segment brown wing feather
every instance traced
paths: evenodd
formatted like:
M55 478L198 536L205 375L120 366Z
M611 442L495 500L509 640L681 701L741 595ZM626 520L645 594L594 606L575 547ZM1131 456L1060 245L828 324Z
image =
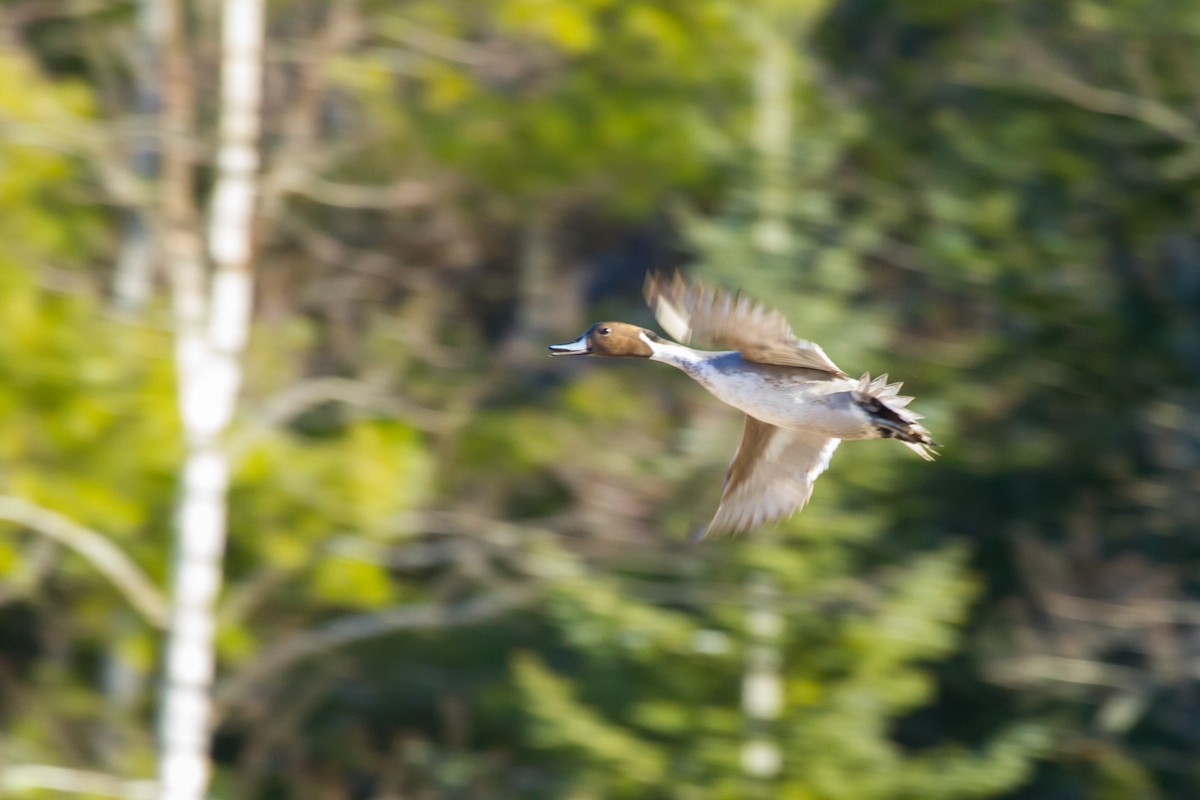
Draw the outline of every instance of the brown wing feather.
M811 496L814 481L826 468L840 440L812 432L802 432L780 428L747 416L741 442L727 472L720 505L705 533L716 531L742 532L789 515L803 508Z
M685 344L695 339L705 344L730 347L740 352L744 359L760 363L800 367L825 371L841 377L845 375L817 344L796 337L782 314L740 294L731 294L698 281L686 282L678 272L670 277L651 272L647 277L644 289L645 297L659 322L669 335Z

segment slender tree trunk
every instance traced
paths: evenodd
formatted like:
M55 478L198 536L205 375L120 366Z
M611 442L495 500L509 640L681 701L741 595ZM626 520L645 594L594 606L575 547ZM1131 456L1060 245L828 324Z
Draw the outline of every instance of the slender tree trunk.
M553 307L555 294L552 287L556 257L554 238L554 213L546 207L533 211L522 233L522 246L519 258L519 271L516 326L518 338L523 344L528 344L541 338L546 332L545 312Z
M758 56L755 67L756 120L754 140L759 169L756 188L758 212L752 235L754 246L764 260L786 255L792 247L788 214L793 116L792 107L794 45L785 31L765 14L758 32ZM771 574L758 570L748 578L746 627L749 635L746 669L743 680L742 703L746 724L746 739L742 752L742 764L754 797L773 797L772 786L782 768L782 754L774 730L783 708L782 656L779 642L784 625L776 582Z
M203 363L204 267L197 212L191 148L194 137L193 78L185 26L184 0L163 0L161 7L164 36L162 102L161 249L172 291L178 395L188 455L182 476L166 661L160 705L158 797L169 800L201 797L207 784L204 673L212 669L204 663L204 651L188 653L185 645L205 623L194 618L194 589L184 585L198 583L187 563L202 545L194 528L196 498L195 437L191 416L192 396ZM189 675L189 668L202 674Z
M516 317L513 333L504 347L504 360L507 365L529 365L544 361L544 347L553 333L577 322L579 289L575 286L572 266L564 260L556 239L559 220L551 202L531 213L524 226L518 265Z
M772 575L759 571L750 576L748 590L747 628L749 637L742 691L742 706L746 721L746 738L742 752L742 766L754 789L754 796L771 797L770 785L782 769L782 753L776 740L774 727L781 714L783 705L783 689L781 673L782 657L779 641L785 620L779 610L778 590Z
M159 797L163 800L200 800L208 785L217 597L221 587L226 528L229 463L223 440L234 414L242 377L241 357L248 335L252 303L251 261L260 120L263 23L263 0L226 0L224 4L217 169L207 240L214 271L208 292L188 155L192 101L179 0L171 3L173 13L164 114L168 135L179 134L184 140L164 149L164 211L167 221L164 243L172 277L177 333L176 359L186 451L182 480L174 570L171 629L167 647L160 729Z
M113 302L118 311L130 313L138 311L145 303L151 292L154 252L152 230L145 217L147 209L136 207L126 210L124 231L113 284ZM134 62L137 90L137 109L139 118L148 120L159 110L160 84L163 71L161 62L166 34L162 0L138 0L139 35L138 50ZM131 158L133 173L145 181L153 180L158 170L158 144L148 133L140 133L132 149Z
M786 254L791 248L792 237L788 217L790 199L792 195L792 158L793 112L792 93L794 89L795 45L787 33L767 18L760 21L761 26L757 36L758 50L754 75L756 107L754 142L758 162L757 193L758 218L754 226L753 239L755 248L768 257Z

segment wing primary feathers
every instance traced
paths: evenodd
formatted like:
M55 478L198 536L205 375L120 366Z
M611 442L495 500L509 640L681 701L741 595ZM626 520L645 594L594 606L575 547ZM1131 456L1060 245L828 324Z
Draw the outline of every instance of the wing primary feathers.
M731 294L700 281L686 281L678 271L669 277L650 271L644 285L645 298L663 329L674 338L685 345L696 339L702 344L722 346L736 350L748 361L818 370L840 377L846 376L818 344L795 336L781 312L764 306L741 292Z

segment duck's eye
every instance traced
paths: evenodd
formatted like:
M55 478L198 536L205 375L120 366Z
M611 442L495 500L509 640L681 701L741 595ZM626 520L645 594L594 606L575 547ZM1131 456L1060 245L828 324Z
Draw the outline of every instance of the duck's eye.
M600 335L608 335L611 333L611 329L607 327L602 327L599 331Z

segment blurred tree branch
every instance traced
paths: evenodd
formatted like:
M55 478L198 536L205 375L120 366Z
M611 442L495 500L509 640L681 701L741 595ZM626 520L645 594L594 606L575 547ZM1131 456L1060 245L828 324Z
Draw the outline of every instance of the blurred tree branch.
M1051 612L1060 617L1101 624L1110 627L1140 630L1151 624L1188 625L1200 625L1200 602L1177 601L1161 599L1135 599L1128 602L1114 602L1077 596L1061 592L1048 591L1041 594L1041 600Z
M1025 39L1019 44L1018 57L1030 82L1034 85L1058 97L1082 108L1100 113L1130 118L1190 146L1200 144L1200 129L1194 120L1178 112L1158 99L1147 96L1131 94L1094 85L1075 75L1046 49L1033 40Z
M1025 38L1016 49L1015 58L1017 70L1003 71L995 66L967 65L959 69L956 78L966 83L987 86L1011 86L1015 83L1049 94L1085 110L1132 119L1188 146L1200 146L1200 127L1195 120L1153 97L1125 92L1096 85L1078 76L1041 45Z
M49 19L86 17L124 7L126 3L122 0L26 0L18 3L6 4L0 11L0 25L13 26L24 26Z
M216 690L216 715L221 719L264 680L274 678L299 662L327 651L368 639L408 630L434 630L473 624L498 616L528 604L542 591L542 586L523 584L499 588L454 605L436 603L400 607L338 619L312 630L295 634L267 651L242 670L221 683Z
M439 198L433 185L424 181L412 179L402 179L386 186L356 185L327 180L296 169L290 169L279 178L279 188L325 205L358 210L379 209L397 210L418 208L431 205Z
M1033 654L996 660L987 669L994 679L1002 683L1029 682L1059 682L1122 689L1140 684L1142 675L1140 670L1087 659L1065 657L1046 654Z
M123 800L142 800L153 797L156 790L156 783L152 780L131 780L105 773L40 764L5 764L0 772L0 787L4 792L21 793L47 791L116 798Z
M287 388L266 399L251 416L254 427L261 431L276 429L315 407L331 402L336 402L385 414L402 420L420 430L436 433L445 431L454 419L450 414L433 409L416 406L379 387L366 382L347 378L327 376L304 381ZM257 434L250 430L231 440L230 449L235 455L245 449Z
M0 496L0 519L18 524L61 543L82 556L110 580L149 623L158 628L165 628L168 617L168 609L165 597L143 571L107 537L56 512L15 496Z
M123 157L103 126L92 125L83 120L74 120L68 125L36 124L0 117L0 136L7 142L36 146L83 159L94 171L108 195L110 201L122 206L141 207L151 202L152 194L149 186L125 165Z

